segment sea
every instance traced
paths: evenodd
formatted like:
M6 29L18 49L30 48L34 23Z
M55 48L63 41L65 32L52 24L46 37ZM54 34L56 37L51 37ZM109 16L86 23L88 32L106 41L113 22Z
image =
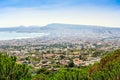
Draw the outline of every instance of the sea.
M0 40L10 40L17 39L21 39L34 38L38 38L49 35L48 33L25 33L11 32L0 32Z

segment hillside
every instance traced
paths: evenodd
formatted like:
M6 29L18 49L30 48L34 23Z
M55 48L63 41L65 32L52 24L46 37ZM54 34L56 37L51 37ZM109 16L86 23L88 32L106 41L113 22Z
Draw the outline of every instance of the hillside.
M109 55L107 55L101 59L100 63L94 64L89 70L89 75L90 79L95 80L120 80L120 50L116 50L114 51L107 54Z
M120 50L116 50L114 51L113 51L109 53L101 59L100 63L97 63L91 66L78 69L79 68L72 68L62 69L54 73L50 72L49 73L46 71L37 75L32 79L35 80L39 80L37 79L44 80L120 80Z
M37 70L31 72L30 67L27 67L27 66L23 64L23 65L16 63L16 57L12 56L11 57L7 55L5 54L7 53L0 53L0 75L1 75L0 79L3 80L22 80L20 79L25 80L120 80L120 49L118 50L116 50L108 53L102 58L100 62L95 64L91 66L78 68L72 67L74 68L67 67L69 68L62 68L57 71L53 72L55 71L50 71L44 68L41 68ZM32 74L33 74L32 72L37 73L33 75ZM31 76L31 74L32 75L32 79Z

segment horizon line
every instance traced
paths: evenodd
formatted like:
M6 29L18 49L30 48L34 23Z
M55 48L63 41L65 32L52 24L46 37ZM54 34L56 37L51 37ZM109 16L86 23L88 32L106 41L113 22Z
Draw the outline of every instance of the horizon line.
M88 26L99 27L112 28L120 28L120 27L113 26L115 27L111 26L100 25L96 25L92 24L94 25L88 24L79 24L67 23L47 23L49 24L41 25L21 25L11 26L7 27L9 26L4 27L0 27L1 28L11 28L24 27L29 27L27 28L32 27L45 27L45 26L57 24L58 25L70 25L83 26Z

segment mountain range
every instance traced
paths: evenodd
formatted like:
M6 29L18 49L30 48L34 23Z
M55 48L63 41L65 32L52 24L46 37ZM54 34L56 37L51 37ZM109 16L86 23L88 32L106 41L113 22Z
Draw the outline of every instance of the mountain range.
M68 37L79 37L83 38L81 37L96 38L101 38L114 37L112 38L116 37L120 37L119 35L120 33L120 28L114 28L108 27L98 26L84 25L80 25L66 24L52 23L54 24L49 24L45 26L31 26L27 27L23 26L16 27L4 28L0 28L0 31L6 32L5 31L9 32L13 32L14 30L14 32L25 33L50 33L50 36L55 37L65 37L63 38Z

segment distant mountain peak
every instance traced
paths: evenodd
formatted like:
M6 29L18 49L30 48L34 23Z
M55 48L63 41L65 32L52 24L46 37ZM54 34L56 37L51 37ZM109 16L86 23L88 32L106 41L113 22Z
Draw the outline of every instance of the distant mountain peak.
M51 23L53 24L49 24L47 25L42 27L40 26L28 26L30 27L23 26L8 28L0 28L0 31L6 31L13 32L11 31L22 33L51 33L52 36L67 37L72 37L74 36L79 37L83 36L84 37L101 37L110 36L108 37L114 36L118 37L119 35L117 34L120 34L120 28L112 28L100 26L83 25L81 25L68 24L56 23Z

